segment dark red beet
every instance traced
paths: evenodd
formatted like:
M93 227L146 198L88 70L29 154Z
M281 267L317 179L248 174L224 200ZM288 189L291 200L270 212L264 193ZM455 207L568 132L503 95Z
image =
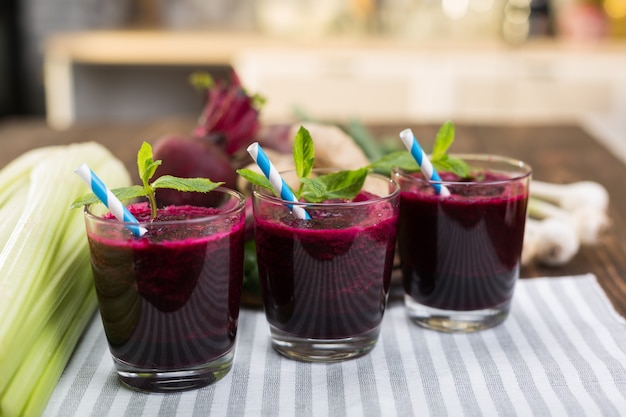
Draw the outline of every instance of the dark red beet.
M224 136L224 150L228 155L232 155L243 149L253 141L260 124L258 118L259 111L254 97L247 94L235 72L232 72L230 83L219 81L207 89L207 100L194 131L194 137L206 137L212 134L218 133Z
M170 175L185 178L207 178L215 182L224 182L224 186L236 190L237 175L230 163L229 157L220 146L209 138L198 138L179 136L167 136L158 140L153 147L153 160L162 160L162 165L157 169L155 178L165 175ZM203 205L210 204L213 200L212 193L187 193L183 194L167 189L157 189L156 196L160 205L176 204Z

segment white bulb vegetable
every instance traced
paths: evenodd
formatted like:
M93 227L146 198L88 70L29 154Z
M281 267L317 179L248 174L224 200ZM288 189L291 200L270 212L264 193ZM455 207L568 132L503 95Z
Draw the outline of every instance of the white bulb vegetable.
M530 191L532 196L551 202L565 209L570 211L584 207L591 206L603 211L608 210L609 200L609 194L605 187L599 183L594 181L582 181L565 184L558 184L532 180L530 187Z
M559 266L567 263L578 253L580 246L580 241L574 229L566 222L561 219L551 217L543 220L527 219L524 238L524 244L522 252L522 264L527 264L534 260L542 264L550 266Z
M529 216L536 219L541 219L556 218L569 225L573 229L581 243L588 245L593 245L598 244L608 231L611 223L609 218L605 211L591 205L581 206L573 210L568 211L549 202L530 197L528 206Z

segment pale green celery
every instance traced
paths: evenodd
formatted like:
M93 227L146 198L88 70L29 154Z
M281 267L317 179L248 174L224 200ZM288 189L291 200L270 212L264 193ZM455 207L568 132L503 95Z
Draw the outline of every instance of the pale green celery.
M85 186L72 172L74 168L84 161L96 166L110 154L102 152L103 148L94 144L69 145L61 158L53 158L45 161L32 171L27 204L9 240L0 254L0 315L3 319L3 323L18 321L24 316L24 311L48 284L48 273L62 237L72 216L80 216L80 210L67 210L70 204L76 196L85 193ZM0 363L6 359L2 356L3 344L9 343L15 335L8 332L8 326L0 324ZM126 181L128 175L122 165L121 170L126 175L108 173L103 177L115 186L120 186L120 175ZM84 237L84 226L80 230Z
M30 180L30 173L33 167L42 160L54 150L47 148L42 148L27 153L11 162L0 171L0 220L0 250L3 248L7 241L24 208L28 192L28 187Z
M67 295L72 289L75 280L86 280L88 285L92 285L90 270L89 252L84 244L85 237L83 233L73 233L80 238L82 242L71 242L67 240L61 245L62 251L57 256L49 276L49 283L24 313L24 317L18 321L6 325L17 327L11 332L16 334L20 344L14 343L5 345L1 356L12 359L0 362L0 395L28 353L23 347L31 345L48 324L48 319L52 311L65 308L64 303L68 302Z
M38 416L42 415L61 375L78 341L82 335L90 320L93 316L93 312L97 303L95 292L93 286L87 297L85 298L77 311L71 324L63 338L59 343L53 355L48 362L45 368L39 375L38 382L31 394L25 410L21 416Z
M27 200L28 188L23 188L17 191L12 197L0 210L0 250L2 250L7 242L23 210Z
M20 346L26 353L17 371L12 378L4 392L0 392L0 408L2 415L13 416L20 416L38 382L39 376L54 355L66 333L71 330L71 326L74 319L79 312L83 300L89 299L92 308L85 314L91 318L96 306L95 299L88 298L92 290L91 279L85 272L85 265L80 271L76 271L67 277L73 280L73 286L63 299L62 305L53 312L46 324L37 335L36 339L31 344Z
M67 227L69 219L67 205L68 197L63 194L67 191L75 195L79 192L79 187L68 183L63 177L71 174L71 166L84 158L73 149L67 152L75 161L66 165L56 157L45 161L32 171L27 204L0 255L0 281L1 285L0 300L5 301L0 303L0 316L9 324L19 322L24 315L23 309L30 306L29 299L39 297L39 288L47 284L47 273L55 256L58 243ZM0 363L7 359L2 356L3 345L12 341L15 335L7 331L12 328L4 324L0 329Z
M60 146L49 146L47 147L42 147L31 150L23 154L6 165L0 172L0 208L6 203L16 191L28 184L30 172L38 165L47 159L49 159L54 152L63 148Z
M40 375L37 385L31 394L31 396L23 415L28 416L34 416L42 414L53 391L72 353L74 348L93 315L92 313L97 303L96 298L95 291L92 287L89 293L85 298L77 311L71 324L47 365Z
M67 146L49 153L48 157L39 160L29 174L27 202L0 254L0 358L0 397L8 398L4 393L11 377L16 378L15 369L28 369L29 353L24 347L35 345L40 334L48 334L43 326L54 325L50 318L54 315L83 304L83 300L63 296L71 293L72 281L81 278L89 288L93 287L89 265L89 254L81 209L70 210L69 206L75 198L89 191L72 171L84 161L93 168L111 188L130 185L130 177L123 164L100 145L93 143L85 143ZM57 358L65 359L64 363L59 362L49 375L59 375L69 356L76 340L83 331L84 328L71 328L63 343L65 350L55 354ZM45 392L51 393L56 381L50 379L46 387L45 382L39 381L37 390L40 400ZM95 303L91 303L91 310L84 309L82 315L88 315L95 310ZM45 403L34 407L45 407ZM78 324L82 317L76 317ZM4 410L0 410L0 415L4 415Z

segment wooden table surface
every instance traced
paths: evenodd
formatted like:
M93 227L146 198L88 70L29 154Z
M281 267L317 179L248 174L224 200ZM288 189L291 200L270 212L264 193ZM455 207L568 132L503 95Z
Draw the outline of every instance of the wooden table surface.
M614 227L600 246L583 247L573 260L564 266L551 268L534 265L524 267L521 272L523 278L593 273L620 314L626 318L626 198L624 194L624 182L626 178L626 166L584 130L575 125L548 126L544 125L457 125L455 142L451 148L452 152L492 153L518 158L533 166L533 177L540 180L563 183L585 180L598 181L608 189L611 199L609 213ZM27 150L39 146L89 141L96 141L106 146L127 165L132 175L136 176L136 153L142 141L153 143L163 134L188 132L193 123L185 120L170 120L141 124L109 124L76 126L64 131L56 131L49 129L43 120L19 119L0 120L0 167ZM430 148L438 128L434 125L372 126L372 131L377 137L394 136L404 127L411 127L426 149Z

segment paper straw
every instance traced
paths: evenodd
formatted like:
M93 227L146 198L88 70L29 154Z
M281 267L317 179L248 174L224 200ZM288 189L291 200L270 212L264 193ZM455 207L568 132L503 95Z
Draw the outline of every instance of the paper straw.
M284 200L295 202L298 201L291 190L267 156L261 147L257 142L253 142L247 149L248 152L255 161L274 189L280 196ZM310 219L309 214L302 207L295 205L287 204L287 205L297 218L306 220Z
M405 146L411 154L418 164L423 174L435 190L437 194L445 197L451 194L445 185L441 184L441 179L417 140L411 129L406 129L399 133L401 139Z
M138 221L119 200L106 186L98 176L90 169L86 163L83 163L74 171L90 188L93 192L118 220L129 223L139 223ZM144 228L139 226L129 225L128 227L134 235L141 236L148 231Z

